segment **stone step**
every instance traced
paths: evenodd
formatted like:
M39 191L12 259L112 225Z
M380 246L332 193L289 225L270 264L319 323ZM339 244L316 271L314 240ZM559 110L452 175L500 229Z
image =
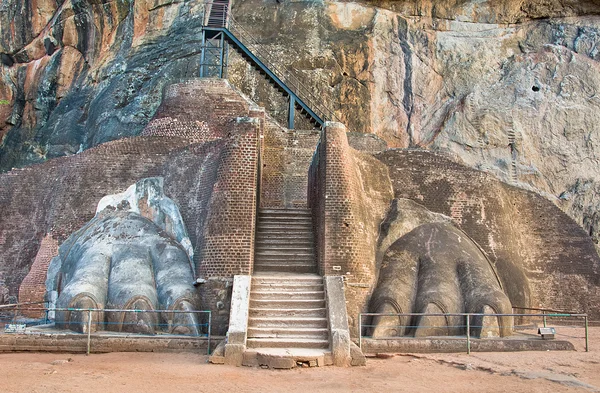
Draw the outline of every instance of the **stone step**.
M263 265L267 266L271 265L275 266L276 265L287 266L291 267L308 265L312 266L316 266L316 262L314 257L310 258L306 257L303 258L299 257L294 257L290 256L285 258L273 258L269 257L255 258L255 265Z
M310 260L314 259L314 252L310 249L278 249L269 249L255 252L255 258L263 260L279 260L283 261L290 260Z
M260 247L256 246L255 249L255 255L259 256L264 255L268 256L271 255L281 255L285 257L298 253L302 253L314 256L314 248L312 247L293 245L283 245L278 246L273 246L271 245L267 246L261 245Z
M297 222L301 223L312 222L312 217L303 215L259 215L259 221L270 221L279 222L283 221L293 223Z
M281 252L286 252L284 253L295 252L308 253L313 254L314 247L310 243L309 245L287 244L279 243L281 244L261 244L261 247L265 249L262 251L266 253Z
M251 318L285 318L308 317L313 317L326 318L326 310L323 306L322 308L289 308L285 309L279 308L249 308L249 314Z
M249 326L254 327L294 327L317 328L327 328L328 322L326 318L310 317L251 317L248 321Z
M314 254L310 253L294 253L292 252L288 253L269 250L270 251L266 251L256 252L255 257L255 262L262 261L269 263L274 262L288 262L295 263L293 262L304 263L308 262L314 264L315 258Z
M257 255L255 258L255 265L280 265L289 266L308 265L312 265L316 266L315 256L296 256L292 255L266 256L261 256Z
M252 278L252 285L256 284L261 285L275 284L284 285L290 284L299 285L323 285L323 279L321 276L314 274L283 274L279 275L254 275Z
M287 238L275 237L265 238L257 237L255 244L256 246L267 247L291 246L310 247L314 247L314 242L312 236L308 237L302 238L291 237Z
M308 243L308 241L303 242L290 243L291 239L287 241L281 241L278 243L266 243L259 241L255 242L255 247L256 251L273 251L277 250L292 251L301 251L299 250L314 252L314 247L312 243Z
M294 231L278 230L269 230L257 232L256 237L257 241L276 239L284 240L293 239L304 240L308 240L313 241L314 237L312 231L300 231L292 230Z
M274 272L297 273L317 273L317 266L313 263L299 264L271 263L267 264L263 263L255 263L254 267L256 272Z
M312 230L312 222L288 222L283 220L281 221L258 221L257 229L258 228L270 230L271 229L276 229L283 228L293 230Z
M289 228L295 230L312 230L312 222L295 222L291 223L284 220L280 221L260 221L259 219L257 227L262 228L268 229Z
M250 295L250 299L259 300L268 300L266 299L275 300L320 300L324 299L324 291L310 291L302 292L296 291L292 292L284 291L255 291L253 288Z
M281 309L294 309L321 308L325 307L325 299L298 299L300 300L290 299L278 300L272 299L266 300L254 299L250 298L250 308Z
M278 223L283 222L291 224L301 224L312 223L312 216L306 216L288 215L290 216L282 215L275 215L271 216L259 215L258 218L259 222L274 222Z
M287 232L312 232L312 224L299 224L279 223L281 224L275 223L263 223L259 222L257 226L257 231L262 232L284 231Z
M291 215L304 216L311 216L312 214L311 209L293 208L287 208L283 209L273 208L260 208L258 212L259 216L272 216L283 215L287 216Z
M301 338L247 338L247 346L250 348L329 348L329 340L325 339Z
M320 367L333 365L333 357L331 352L328 348L324 349L320 348L252 348L245 351L243 357L243 365L253 367L266 366L273 369L289 369L297 367L297 362L314 367Z
M282 284L276 283L264 284L252 283L251 289L252 291L263 292L273 291L274 292L280 292L284 291L293 293L298 292L315 292L324 290L323 284L316 284L312 285L308 284L294 284L296 283Z
M282 338L299 339L310 338L327 340L329 336L327 328L293 327L294 328L276 327L248 327L248 339L253 338Z

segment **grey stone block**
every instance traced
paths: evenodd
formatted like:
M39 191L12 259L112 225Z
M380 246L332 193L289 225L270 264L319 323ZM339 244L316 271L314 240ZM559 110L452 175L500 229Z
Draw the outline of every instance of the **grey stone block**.
M243 362L243 355L246 349L246 346L241 344L225 344L225 364L235 366L242 366Z
M366 366L366 358L365 356L359 347L353 342L350 343L350 347L351 365L354 366Z
M333 357L333 361L335 366L346 367L351 364L350 347L350 336L348 330L331 330L331 340L332 344L331 346Z
M273 355L270 355L258 353L257 356L257 361L260 366L267 366L274 369L290 369L296 367L296 362L293 358Z

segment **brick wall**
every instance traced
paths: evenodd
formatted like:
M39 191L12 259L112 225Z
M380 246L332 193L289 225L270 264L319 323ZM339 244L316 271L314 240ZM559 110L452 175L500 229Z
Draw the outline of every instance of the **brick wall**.
M378 161L349 147L345 126L339 123L327 123L320 144L310 168L310 205L313 211L315 226L318 264L322 275L344 275L346 285L346 296L350 326L356 331L358 313L366 311L367 302L376 280L375 255L379 224L382 220L391 200L391 189L385 186L388 177L387 168Z
M123 191L140 178L161 175L170 155L184 150L190 144L183 138L171 138L139 137L110 142L74 156L58 158L42 164L12 171L0 175L0 238L5 239L0 246L0 270L12 297L16 296L21 283L29 272L39 250L43 238L49 233L60 244L73 232L93 217L98 201L105 195Z
M259 141L260 135L260 121L256 118L239 118L232 128L231 135L224 151L222 160L217 173L217 180L209 205L205 241L200 258L201 263L198 269L199 277L231 277L237 274L252 274L256 209Z
M144 131L142 136L110 142L73 156L58 158L39 165L0 174L0 272L10 296L15 296L28 273L38 281L43 268L31 268L38 254L43 255L42 239L48 234L60 243L94 216L97 203L105 195L124 191L127 187L144 177L164 176L165 192L179 207L195 251L196 272L208 281L199 287L203 309L213 310L214 333L226 331L231 288L229 284L235 274L250 274L252 267L257 180L260 140L265 114L222 80L193 80L168 87L165 91L164 100L153 120ZM23 297L28 284L24 282Z
M45 283L47 274L48 267L52 258L58 255L58 242L49 235L47 235L42 240L37 254L29 272L20 285L18 293L18 303L40 302L44 302L46 289ZM44 314L44 310L29 310L25 309L22 314L28 317L35 318L41 318ZM44 304L34 305L34 308L43 308Z
M260 206L264 208L279 208L288 207L307 208L308 172L316 146L320 138L320 131L296 131L288 130L269 120L265 125L263 147L260 202Z

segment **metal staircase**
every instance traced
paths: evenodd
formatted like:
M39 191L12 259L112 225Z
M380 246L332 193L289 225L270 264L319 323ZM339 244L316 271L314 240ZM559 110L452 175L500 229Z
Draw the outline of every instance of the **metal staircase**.
M295 110L299 110L301 114L308 118L315 127L322 127L325 121L339 121L332 110L323 105L318 97L293 74L269 55L253 37L231 16L229 0L216 0L206 4L204 25L202 33L202 48L200 70L200 77L226 77L229 47L234 49L288 99L288 129L294 129Z

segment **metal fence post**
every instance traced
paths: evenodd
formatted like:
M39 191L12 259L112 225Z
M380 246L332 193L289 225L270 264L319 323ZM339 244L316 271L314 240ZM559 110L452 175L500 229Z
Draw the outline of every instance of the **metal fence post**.
M470 316L471 315L467 314L466 319L466 325L467 343L467 354L470 354L471 352L470 333Z
M212 312L210 311L207 312L209 313L208 320L208 341L207 339L208 345L208 355L210 355L211 349L211 331L212 325L211 327L212 321Z
M545 311L541 312L543 313L543 326L546 327L547 327L547 322L546 315Z
M91 341L91 330L92 312L90 308L88 311L88 315L87 334L88 332L87 339L87 350L86 355L89 355L90 353Z
M584 318L585 324L585 344L586 352L589 352L589 343L588 324L588 317L586 314Z
M358 336L358 343L359 349L363 350L362 349L362 315L363 314L359 313L358 330L359 335Z

